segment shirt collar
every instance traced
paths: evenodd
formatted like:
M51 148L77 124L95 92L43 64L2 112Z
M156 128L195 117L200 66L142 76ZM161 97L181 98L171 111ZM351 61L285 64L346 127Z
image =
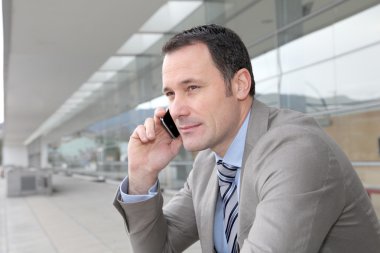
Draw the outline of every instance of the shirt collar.
M240 168L242 164L245 143L250 115L251 112L249 112L244 121L233 141L228 148L226 153L224 157L221 157L214 153L216 161L221 160L226 163L230 165L235 166Z

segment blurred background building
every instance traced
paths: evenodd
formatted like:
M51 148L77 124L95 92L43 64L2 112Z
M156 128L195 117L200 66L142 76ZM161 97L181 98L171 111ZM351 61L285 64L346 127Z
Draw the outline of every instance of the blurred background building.
M90 175L100 178L122 179L127 173L127 147L130 134L158 106L168 106L161 92L161 45L175 33L194 26L209 23L217 23L233 29L240 35L248 48L252 61L258 99L273 106L290 108L313 115L346 152L366 185L380 185L380 0L239 0L171 1L93 0L57 1L45 0L29 1L15 0L11 1L3 0L4 26L4 40L5 121L3 139L2 166L20 166ZM190 169L194 155L183 150L161 177L164 187L176 189L182 185Z

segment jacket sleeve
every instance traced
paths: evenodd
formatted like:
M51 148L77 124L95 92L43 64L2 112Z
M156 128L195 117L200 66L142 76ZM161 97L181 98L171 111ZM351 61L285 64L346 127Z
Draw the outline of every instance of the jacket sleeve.
M181 252L195 242L198 238L191 192L188 182L186 182L184 187L171 199L168 207L163 208L163 197L159 189L157 195L146 201L128 204L121 201L119 189L113 203L124 219L127 231L129 235L132 247L135 253L158 252Z
M243 185L242 193L247 192L254 193L258 205L255 210L255 217L247 237L242 246L241 252L286 252L309 253L319 252L325 237L341 212L344 205L344 183L343 175L335 155L325 141L312 133L308 133L301 129L288 129L284 128L268 133L255 149L255 153L247 159L247 164L253 168L244 172L244 178L250 182ZM244 196L245 199L251 196Z

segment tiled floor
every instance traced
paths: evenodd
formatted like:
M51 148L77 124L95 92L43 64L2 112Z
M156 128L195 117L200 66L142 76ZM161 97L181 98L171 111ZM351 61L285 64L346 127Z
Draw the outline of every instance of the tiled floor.
M125 253L132 252L124 227L123 221L112 204L113 198L117 187L117 183L99 183L74 177L55 175L53 178L54 192L51 196L42 195L8 198L6 196L6 184L4 178L0 178L0 253L46 253L63 252L72 253L121 252ZM373 195L372 200L378 216L380 215L380 195ZM200 246L198 242L186 251L186 253L194 253L201 252Z
M34 196L7 198L5 179L0 178L0 253L41 253L64 252L70 253L121 252L125 253L132 252L124 227L122 219L112 204L117 184L98 183L72 177L54 176L53 181L55 192L50 196L39 195ZM185 252L190 253L201 252L199 242Z

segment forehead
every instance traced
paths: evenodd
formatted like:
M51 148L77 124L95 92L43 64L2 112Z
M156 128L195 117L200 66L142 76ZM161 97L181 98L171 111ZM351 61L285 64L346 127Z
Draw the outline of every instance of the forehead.
M197 43L192 45L182 47L174 51L170 52L165 55L162 67L162 73L163 83L170 81L175 81L172 79L183 78L191 78L204 75L207 73L209 75L209 71L215 71L215 65L212 59L208 48L205 44L201 43Z
M198 66L202 63L208 64L213 63L210 53L207 46L202 43L196 43L191 45L185 46L168 53L164 56L163 67L163 73L167 69L171 67L177 68L176 67L184 65L189 67Z

